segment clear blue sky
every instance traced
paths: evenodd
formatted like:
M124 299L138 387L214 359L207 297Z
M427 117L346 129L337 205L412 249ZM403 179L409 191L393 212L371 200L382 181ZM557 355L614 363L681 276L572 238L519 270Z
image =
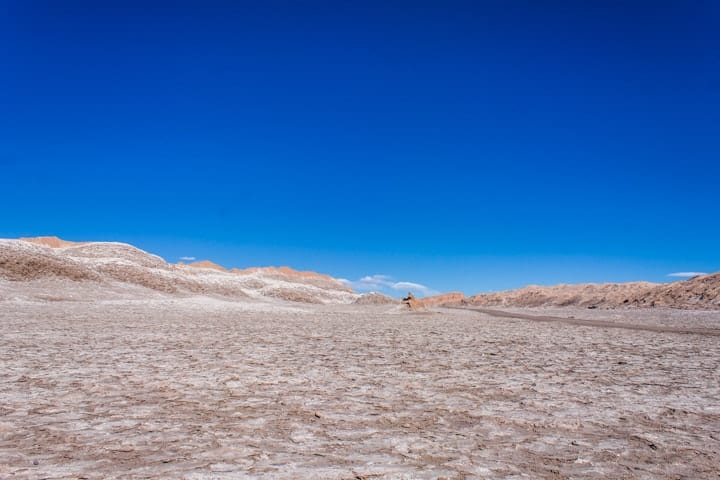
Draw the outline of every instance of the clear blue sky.
M639 280L668 281L673 271L720 271L720 5L717 1L579 2L530 1L234 2L0 1L0 237L54 234L72 240L124 240L176 262L182 256L213 259L227 266L285 264L353 280L372 275L391 293L393 282L415 282L437 291L458 290L473 293L539 283Z

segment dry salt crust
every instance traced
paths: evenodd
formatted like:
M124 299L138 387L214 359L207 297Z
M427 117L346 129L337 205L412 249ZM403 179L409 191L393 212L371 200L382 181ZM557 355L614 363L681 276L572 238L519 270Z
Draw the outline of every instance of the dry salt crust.
M29 301L7 296L0 304L0 479L37 478L123 478L212 479L235 478L419 479L430 478L578 478L717 479L720 468L720 336L590 327L494 317L460 309L408 314L397 307L305 306L280 302L231 302L218 299L155 297L142 301ZM717 314L663 311L663 323L685 325L689 320L713 329L720 325ZM622 322L634 322L636 311L602 313L621 316ZM561 314L581 317L587 311L562 309ZM641 321L650 322L653 314L643 312Z

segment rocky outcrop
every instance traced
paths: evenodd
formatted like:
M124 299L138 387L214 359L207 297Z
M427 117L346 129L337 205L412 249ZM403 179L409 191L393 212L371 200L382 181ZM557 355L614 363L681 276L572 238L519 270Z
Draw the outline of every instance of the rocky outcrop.
M440 306L451 304L458 304L463 302L465 298L464 294L460 292L453 292L422 298L416 298L412 293L408 293L408 297L404 298L403 301L411 310L417 310Z

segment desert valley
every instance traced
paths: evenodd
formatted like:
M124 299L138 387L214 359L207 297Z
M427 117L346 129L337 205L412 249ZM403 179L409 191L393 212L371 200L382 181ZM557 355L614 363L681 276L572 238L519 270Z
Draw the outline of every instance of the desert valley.
M720 454L720 274L666 284L645 283L538 287L466 297L458 293L402 301L374 293L359 295L331 276L279 267L228 270L209 261L176 265L124 243L72 243L46 237L0 242L0 478L311 478L344 479L379 478L717 478Z
M720 155L718 102L720 33L719 2L297 1L38 1L2 1L0 115L0 480L70 479L457 480L561 480L600 479L720 480Z

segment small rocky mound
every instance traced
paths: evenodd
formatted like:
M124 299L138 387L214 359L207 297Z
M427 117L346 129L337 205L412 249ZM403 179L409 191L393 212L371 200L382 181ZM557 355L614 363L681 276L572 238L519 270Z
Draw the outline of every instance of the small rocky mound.
M393 298L376 292L372 292L360 296L352 303L359 305L381 305L396 304L400 303L399 300Z

